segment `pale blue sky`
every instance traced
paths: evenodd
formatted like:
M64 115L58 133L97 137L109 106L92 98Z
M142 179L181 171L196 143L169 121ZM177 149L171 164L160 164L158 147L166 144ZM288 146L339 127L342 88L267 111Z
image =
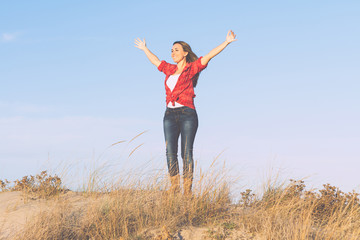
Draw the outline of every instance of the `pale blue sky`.
M133 42L136 37L145 38L148 46L159 58L171 62L170 52L173 41L180 40L188 42L199 57L224 41L228 29L232 29L239 39L211 61L200 77L195 100L200 122L195 145L195 158L200 166L206 168L218 154L225 150L221 157L248 188L263 182L263 172L267 172L270 166L293 178L310 177L307 183L316 187L328 182L347 191L360 188L360 178L357 172L360 167L360 69L360 1L227 1L5 1L0 2L0 179L6 178L13 179L36 173L46 167L56 168L57 164L89 164L95 160L117 162L124 167L141 166L151 161L156 165L165 166L165 161L162 119L165 107L164 75L155 68ZM149 131L128 145L118 145L110 150L106 150L109 145L120 140L128 140L145 130ZM125 155L140 143L144 143L130 159Z

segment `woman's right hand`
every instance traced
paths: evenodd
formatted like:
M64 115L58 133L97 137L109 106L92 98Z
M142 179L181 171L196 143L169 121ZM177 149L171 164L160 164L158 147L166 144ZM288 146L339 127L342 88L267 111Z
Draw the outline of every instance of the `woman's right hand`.
M156 55L153 54L146 46L146 44L145 39L141 40L142 39L138 38L136 39L135 40L135 47L139 48L139 49L143 50L146 55L151 62L153 64L157 67L159 66L161 62Z
M136 39L135 40L135 47L140 48L138 49L145 50L146 48L146 43L145 39L141 40L142 39L138 38Z

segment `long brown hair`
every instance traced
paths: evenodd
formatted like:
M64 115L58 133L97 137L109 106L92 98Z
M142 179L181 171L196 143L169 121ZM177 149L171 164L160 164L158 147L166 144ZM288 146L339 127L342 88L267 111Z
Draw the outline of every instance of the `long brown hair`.
M198 59L197 55L193 52L189 44L183 41L175 41L173 44L173 45L178 44L180 44L182 47L184 51L188 53L186 56L186 62L188 63L196 61ZM193 78L193 86L196 87L197 83L200 73L197 73Z

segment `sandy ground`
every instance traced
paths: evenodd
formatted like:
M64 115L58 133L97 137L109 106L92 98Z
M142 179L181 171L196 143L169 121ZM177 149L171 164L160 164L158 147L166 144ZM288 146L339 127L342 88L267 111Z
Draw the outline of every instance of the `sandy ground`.
M15 232L21 229L29 218L40 211L38 202L29 201L25 203L22 197L20 192L7 192L3 193L0 193L0 239L6 239L10 234Z
M55 204L56 200L33 199L29 198L24 198L21 192L0 192L0 240L7 239L11 238L12 235L21 230L32 217L41 212L49 210ZM61 199L70 201L75 205L82 205L85 203L85 199L78 194L72 192L68 192L68 193L62 196Z
M21 230L28 220L35 214L39 213L44 206L45 208L44 202L39 200L31 200L25 201L20 192L5 192L0 194L0 239L7 239L9 236L18 231Z
M47 211L51 209L58 200L28 199L24 198L21 192L0 192L0 240L11 239L12 236L23 228L31 218L43 211ZM207 227L186 227L174 233L170 234L165 228L156 228L147 230L144 234L150 237L148 239L154 239L191 240L212 239L216 239L218 238L209 237L209 231L215 228ZM74 207L81 207L88 203L90 200L77 193L69 192L60 197L60 200L69 201ZM226 239L255 239L255 238L241 232L236 231L231 234L232 236Z

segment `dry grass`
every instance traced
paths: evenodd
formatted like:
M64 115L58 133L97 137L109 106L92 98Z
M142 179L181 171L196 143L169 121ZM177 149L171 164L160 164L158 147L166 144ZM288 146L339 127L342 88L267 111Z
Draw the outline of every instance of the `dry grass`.
M239 220L242 224L242 228L248 231L256 233L266 239L322 239L326 240L331 239L360 239L360 208L358 195L354 192L345 194L338 189L327 184L319 191L306 191L304 182L291 180L289 185L281 188L269 187L260 200L255 200L249 191L244 193L242 201L246 202L245 209L239 213L240 218Z
M1 192L10 191L21 191L25 199L32 198L39 198L48 199L52 197L57 196L66 191L62 186L62 182L60 178L56 175L54 176L48 175L47 171L42 171L41 173L34 176L30 175L31 176L25 176L20 180L16 180L12 183L6 179L4 180L0 180L0 188Z
M52 211L43 212L28 223L24 230L13 239L154 239L178 239L177 234L179 230L189 226L204 227L210 229L203 235L204 239L309 239L319 240L360 239L360 202L357 192L344 193L337 188L326 184L320 191L306 190L305 182L291 180L289 184L277 186L269 183L263 194L255 195L249 189L241 193L241 199L236 203L231 199L229 187L231 185L222 172L218 173L213 172L200 174L198 181L194 183L194 193L192 198L186 198L181 194L169 194L166 190L169 186L168 180L158 176L153 179L137 180L126 175L126 181L116 180L117 184L109 184L100 189L93 189L94 181L89 181L92 186L85 192L81 194L84 204L75 204L60 197ZM62 192L56 192L52 184L43 185L48 180L44 177L37 184L33 184L36 190L24 188L28 192L34 193L39 192L41 197L48 197ZM12 190L6 187L6 182L0 182L3 190ZM55 189L62 189L59 184Z

